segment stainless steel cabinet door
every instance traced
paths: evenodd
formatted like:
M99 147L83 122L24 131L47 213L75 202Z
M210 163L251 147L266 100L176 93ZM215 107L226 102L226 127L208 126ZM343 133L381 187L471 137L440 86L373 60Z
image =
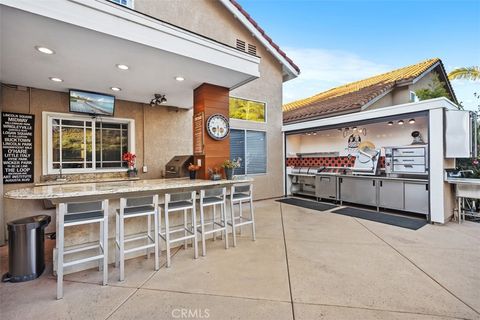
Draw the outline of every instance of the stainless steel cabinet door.
M337 185L336 176L331 175L333 176L316 176L316 185L315 189L316 193L316 197L326 199L335 199L336 201L337 195Z
M377 206L376 191L376 180L368 178L348 178L342 177L340 187L340 196L342 201L373 206Z
M405 210L407 211L424 214L428 214L429 208L429 198L428 183L418 183L404 182L404 194Z
M404 182L400 181L380 180L379 183L379 206L383 208L395 209L400 210L404 210Z

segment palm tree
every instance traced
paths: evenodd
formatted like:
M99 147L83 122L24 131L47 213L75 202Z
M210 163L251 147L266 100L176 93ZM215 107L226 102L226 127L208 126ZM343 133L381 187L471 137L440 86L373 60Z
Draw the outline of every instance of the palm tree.
M448 75L448 76L450 80L457 79L463 79L476 80L480 80L480 67L478 66L473 66L471 67L467 67L457 68L451 71Z

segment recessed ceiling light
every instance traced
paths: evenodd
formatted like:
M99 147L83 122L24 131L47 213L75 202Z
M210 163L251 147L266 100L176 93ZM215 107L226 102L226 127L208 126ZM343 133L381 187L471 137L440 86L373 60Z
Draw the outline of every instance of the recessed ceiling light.
M398 125L403 125L404 123L404 121L403 120L399 120L398 123Z
M129 66L122 64L116 64L116 67L121 70L128 70L129 68Z
M40 52L45 54L49 54L50 55L55 53L55 51L46 47L40 46L35 46L35 49Z
M116 87L111 87L110 89L113 91L118 91L116 92L121 91L121 88L117 87Z
M49 77L50 80L56 82L62 82L64 81L60 78L56 77Z
M414 120L413 118L409 120L409 124L415 124L415 118Z
M389 126L393 125L393 121L389 121L388 124Z
M181 76L177 76L176 75L175 80L180 82L185 80L185 78Z

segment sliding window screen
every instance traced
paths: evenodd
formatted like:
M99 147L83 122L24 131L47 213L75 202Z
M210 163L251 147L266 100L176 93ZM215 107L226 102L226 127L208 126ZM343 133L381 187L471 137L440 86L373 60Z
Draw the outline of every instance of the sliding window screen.
M244 130L232 129L230 133L230 158L233 159L240 158L242 159L240 168L235 169L235 175L254 174L262 174L266 173L266 136L265 132L259 131Z
M245 175L245 130L238 130L232 129L230 132L230 159L235 159L240 158L242 159L240 167L235 169L234 175Z
M259 131L246 131L246 165L248 174L259 174L266 173L266 136L265 132Z

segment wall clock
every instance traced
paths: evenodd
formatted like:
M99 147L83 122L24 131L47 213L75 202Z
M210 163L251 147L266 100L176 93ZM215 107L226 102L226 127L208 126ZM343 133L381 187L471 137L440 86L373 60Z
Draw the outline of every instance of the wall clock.
M227 118L221 114L212 114L207 120L206 128L208 133L210 137L216 140L221 140L225 139L228 135L230 130L229 126L229 122Z

